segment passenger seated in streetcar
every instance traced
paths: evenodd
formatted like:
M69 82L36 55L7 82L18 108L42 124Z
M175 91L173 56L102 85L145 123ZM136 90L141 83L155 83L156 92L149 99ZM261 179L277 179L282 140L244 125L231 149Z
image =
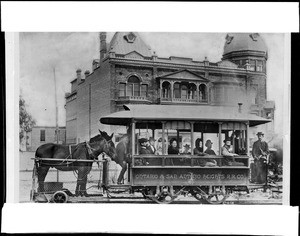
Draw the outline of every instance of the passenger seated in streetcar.
M148 140L145 138L141 138L138 140L140 145L140 149L139 153L140 155L151 154L150 150L147 148L148 144ZM149 163L143 158L142 157L141 159L134 164L138 165L148 165Z
M212 150L212 146L213 142L212 144L211 140L208 139L205 144L206 148L207 147L205 151L203 152L209 155L216 155L216 153Z
M195 145L194 154L200 156L204 156L208 155L207 153L203 152L202 139L198 138L197 140L196 138ZM201 166L216 166L216 164L217 164L215 160L207 158L199 158L196 163Z
M191 154L191 153L190 145L189 144L185 144L183 147L181 154Z
M157 153L158 155L162 155L162 138L160 137L157 142L157 146L156 147Z
M141 138L138 140L140 145L140 150L139 154L151 154L151 152L148 147L149 143L148 145L148 140L145 138Z
M170 141L170 145L168 149L168 153L169 155L171 154L176 155L180 155L179 148L177 146L177 140L174 138L173 137ZM182 158L170 158L166 160L166 165L170 165L181 166L186 164L184 159Z
M224 142L224 144L221 150L221 153L224 158L223 161L224 164L230 166L242 166L245 164L240 162L235 161L235 158L233 158L239 155L235 153L234 154L231 145L231 140L230 138L226 138L223 142Z
M177 146L177 140L174 138L173 137L170 141L170 145L168 149L168 154L179 154L179 148Z
M152 137L150 137L149 140L149 145L147 146L148 150L149 148L150 154L154 154L157 155L157 152L155 146L155 142L156 140Z
M198 138L197 138L195 142L194 154L197 155L202 156L206 155L203 151L203 144L202 139Z
M162 149L163 145L162 142L162 138L160 137L157 141L156 149L157 151L156 150L157 155L161 155L163 154ZM167 152L168 146L168 145L166 140L164 140L165 145L165 149Z

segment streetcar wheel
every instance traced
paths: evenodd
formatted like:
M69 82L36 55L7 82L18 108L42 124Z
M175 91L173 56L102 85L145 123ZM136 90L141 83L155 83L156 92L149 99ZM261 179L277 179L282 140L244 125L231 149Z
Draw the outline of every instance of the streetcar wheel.
M173 197L169 195L162 197L153 197L155 198L151 199L157 203L162 204L169 204L175 201L176 197L173 196Z
M226 201L227 197L229 196L222 192L213 192L215 193L207 194L207 195L203 197L203 200L210 204L222 204Z
M197 192L195 193L193 193L193 197L194 197L199 201L202 203L204 203L204 204L208 202L203 198L201 193Z
M63 191L58 191L54 193L53 198L53 202L58 203L66 203L68 200L68 195Z
M146 197L151 200L157 203L162 204L168 204L174 202L177 197L178 196L173 196L170 194L163 196L159 196L147 195Z

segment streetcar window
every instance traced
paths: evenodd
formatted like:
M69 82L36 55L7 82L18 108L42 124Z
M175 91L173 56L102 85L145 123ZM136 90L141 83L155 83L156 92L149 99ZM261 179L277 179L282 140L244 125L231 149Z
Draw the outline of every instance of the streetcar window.
M227 123L223 123L222 126L222 133L224 136L224 140L225 138L229 138L231 139L231 143L233 150L233 152L239 155L246 155L247 153L247 138L246 125L242 123L233 122L229 122Z

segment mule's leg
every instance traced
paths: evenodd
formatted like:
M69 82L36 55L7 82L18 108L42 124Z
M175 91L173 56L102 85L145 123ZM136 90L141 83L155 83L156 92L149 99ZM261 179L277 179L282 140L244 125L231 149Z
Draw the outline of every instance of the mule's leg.
M80 196L81 194L82 182L81 178L82 178L80 174L81 173L78 169L77 183L76 184L75 196Z
M76 192L75 191L76 196L81 195L81 196L85 196L87 195L86 190L86 188L87 176L90 170L90 168L85 166L81 167L78 167L78 177L77 181Z
M48 171L50 167L46 166L40 166L38 167L37 167L38 183L38 192L45 192L44 187L44 181L48 172Z
M84 168L84 173L85 173L83 178L82 187L82 194L87 197L91 196L87 193L86 189L87 181L88 178L87 177L90 172L92 168L91 166L88 166Z
M81 192L83 196L88 197L89 197L89 195L86 190L87 180L87 175L85 175L83 179L82 186L81 184L82 187Z

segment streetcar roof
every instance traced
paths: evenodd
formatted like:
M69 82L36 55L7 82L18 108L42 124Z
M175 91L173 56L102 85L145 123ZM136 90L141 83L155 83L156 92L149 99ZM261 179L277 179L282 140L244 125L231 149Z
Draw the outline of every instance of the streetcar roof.
M224 106L190 105L183 106L179 105L123 105L126 110L117 112L111 114L100 118L100 122L103 124L114 125L126 125L130 123L133 119L137 121L156 121L173 120L196 121L229 121L242 122L249 121L249 126L254 126L270 122L270 120L260 117L256 115L247 113L239 112L237 107Z

